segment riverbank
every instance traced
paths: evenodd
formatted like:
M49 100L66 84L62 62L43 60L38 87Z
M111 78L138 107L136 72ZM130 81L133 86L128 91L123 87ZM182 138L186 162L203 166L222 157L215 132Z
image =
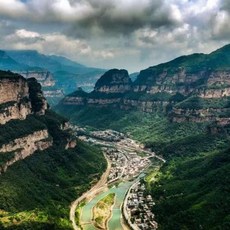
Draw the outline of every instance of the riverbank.
M90 198L88 197L92 197L106 185L107 181L107 178L109 174L111 168L111 164L106 155L104 154L105 159L106 157L107 163L107 168L105 172L102 175L99 181L88 191L82 194L82 196L77 199L71 204L70 211L70 217L69 217L72 224L74 230L80 230L79 226L77 226L75 216L77 206L84 200Z

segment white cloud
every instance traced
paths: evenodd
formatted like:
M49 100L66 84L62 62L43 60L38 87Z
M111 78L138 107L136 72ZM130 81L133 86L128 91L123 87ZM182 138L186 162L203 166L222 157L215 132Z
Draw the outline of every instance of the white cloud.
M8 16L13 18L17 18L22 16L26 14L27 12L27 8L25 4L18 0L0 0L0 15L4 16Z
M19 37L20 38L37 38L41 37L39 33L31 31L30 31L23 29L18 29L20 30L16 30L15 35Z

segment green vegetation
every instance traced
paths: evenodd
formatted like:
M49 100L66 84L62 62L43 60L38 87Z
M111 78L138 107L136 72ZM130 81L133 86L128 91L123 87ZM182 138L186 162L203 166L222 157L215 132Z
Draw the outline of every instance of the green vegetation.
M10 160L15 156L15 152L10 152L4 153L0 152L0 168L7 162Z
M44 116L29 116L28 119L22 121L16 120L0 126L0 139L2 144L21 136L27 135L37 130L46 128L54 141L53 146L43 151L38 151L29 157L12 165L6 172L1 175L0 186L0 229L31 229L35 230L52 229L71 229L71 224L69 221L69 207L70 203L91 187L92 182L98 180L106 167L106 162L99 148L88 145L78 140L77 145L74 149L64 149L68 139L72 137L70 132L61 130L60 125L67 120L50 111Z
M230 196L229 198L230 181L228 176L230 172L230 159L229 150L225 151L217 151L206 153L205 156L198 156L188 159L176 159L165 164L162 168L160 173L154 177L158 180L152 183L151 190L156 203L153 210L156 215L156 218L159 224L159 229L166 230L189 229L208 229L212 230L223 229L229 229L230 227L229 215L230 211Z
M142 93L131 92L124 94L121 98L121 103L111 105L106 107L102 105L98 106L73 106L59 105L58 110L62 113L68 115L72 122L82 126L90 126L97 129L114 129L128 134L135 139L139 140L158 154L163 156L166 160L164 166L158 171L157 167L151 167L149 172L145 179L149 192L151 192L156 203L153 210L156 216L156 220L159 224L159 229L166 230L184 230L195 229L221 230L230 229L230 206L229 185L230 161L229 157L230 131L230 125L226 125L227 120L218 120L218 118L230 118L230 98L226 96L222 98L201 98L196 95L204 90L213 89L219 90L228 86L227 79L209 86L208 80L212 73L218 78L218 71L230 70L230 44L210 54L194 54L177 58L169 62L154 66L142 71L133 84L135 89L144 89ZM186 116L202 121L202 117L206 118L210 117L217 118L217 122L211 122L196 123L190 122L174 123L170 122L174 105L178 109L192 110ZM154 107L154 112L148 114L135 110L123 103L124 99L138 100L139 104L143 101L159 101ZM153 86L158 87L163 91L152 95L146 93ZM98 83L109 84L109 79L103 79ZM163 105L162 101L168 101L168 105ZM201 113L196 111L200 109L205 110ZM184 70L186 74L185 80L183 74ZM176 95L169 95L170 91Z
M98 202L93 208L93 218L95 227L102 229L107 229L106 225L111 215L111 210L112 206L114 203L115 197L115 193L111 193L109 194Z
M143 92L135 93L137 92L130 92L132 93L127 93L124 98L133 100L148 101L169 101L171 99L172 95L166 92L160 92L153 94L147 94Z
M0 104L0 112L2 112L6 111L7 108L14 105L16 102L15 101L12 101L8 102Z
M229 151L222 151L229 147L230 139L226 131L218 134L211 134L208 130L209 123L171 123L163 113L156 113L148 114L133 110L125 111L120 110L110 107L104 108L86 107L86 108L74 111L72 118L77 124L84 125L89 125L95 128L109 128L128 133L133 137L166 158L166 164L157 172L157 167L151 167L146 179L147 187L154 197L156 204L153 211L156 215L156 220L159 224L159 229L167 230L190 229L229 229L229 223L229 180ZM227 103L228 97L225 103Z
M140 72L140 74L134 83L134 84L145 85L152 85L156 84L157 76L167 70L167 75L172 76L177 72L179 68L185 68L187 73L191 74L195 74L201 71L224 70L230 70L230 59L229 55L230 45L227 45L215 51L210 54L202 54L196 53L191 55L179 57L171 61L155 66L149 68ZM202 79L203 82L199 82L199 86L205 83L205 79ZM150 78L148 78L151 77L151 81Z
M31 102L33 112L35 112L36 113L41 111L44 103L44 97L42 93L41 86L37 81L35 78L31 78L27 80L29 88L29 95Z
M45 124L41 122L33 116L28 116L26 120L12 120L4 125L0 125L0 146L4 144L14 140L14 139L29 135L30 134L34 132L39 130L46 129L46 125Z
M230 104L230 97L218 98L210 98L206 99L193 96L195 97L190 97L187 99L175 105L176 108L187 109L194 109L192 110L200 109L217 108L229 108Z
M129 79L129 76L127 70L124 70L112 69L110 70L109 70L100 77L100 79L96 82L95 87L95 88L99 88L100 86L107 85L111 85L116 84L114 80L116 77L120 84L128 84L132 82L130 81L125 82L122 80L125 80L125 81ZM117 77L117 75L123 76L123 79L121 77Z
M81 203L80 201L80 203L77 207L75 213L75 218L76 224L81 230L82 228L80 224L80 217L82 208L85 206L86 202L84 199Z

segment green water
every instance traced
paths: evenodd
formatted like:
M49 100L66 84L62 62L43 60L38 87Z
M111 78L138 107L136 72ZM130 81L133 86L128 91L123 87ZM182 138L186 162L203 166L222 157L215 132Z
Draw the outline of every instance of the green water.
M120 208L122 204L125 197L125 195L129 188L134 182L123 182L125 183L121 183L116 187L111 188L107 191L101 193L83 207L82 211L81 220L81 224L84 230L95 230L96 228L91 224L92 214L92 209L96 204L96 203L110 193L115 193L116 195L115 203L112 212L112 216L108 223L109 227L110 230L120 230L122 229L121 220L122 214Z

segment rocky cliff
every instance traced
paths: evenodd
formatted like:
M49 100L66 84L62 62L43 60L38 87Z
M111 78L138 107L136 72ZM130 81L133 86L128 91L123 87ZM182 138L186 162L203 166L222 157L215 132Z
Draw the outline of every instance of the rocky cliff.
M34 132L32 134L25 136L21 138L18 138L8 143L4 144L0 147L0 154L4 155L5 154L13 153L13 155L11 159L10 159L0 166L0 174L6 171L9 166L20 160L24 159L32 154L37 150L44 150L52 146L52 139L49 139L49 137L48 130L42 130Z
M8 72L0 71L0 96L1 94L0 101L0 124L4 124L8 122L13 119L25 119L29 115L34 113L37 114L44 114L47 108L47 103L45 99L41 90L41 86L37 82L35 79L31 79L25 80L22 76Z
M115 69L113 69L108 71L103 75L102 75L100 79L96 82L94 90L95 92L108 93L108 94L115 93L125 93L131 90L131 80L127 71L128 70L120 69L122 70Z
M48 109L48 106L40 85L35 78L26 79L18 74L2 71L0 71L0 173L4 172L14 163L31 155L38 150L42 151L52 146L54 141L62 145L63 149L75 148L76 144L76 141L68 130L68 126L66 120L54 114L47 115L51 113ZM57 135L58 131L62 137L62 140L57 140L58 136Z

